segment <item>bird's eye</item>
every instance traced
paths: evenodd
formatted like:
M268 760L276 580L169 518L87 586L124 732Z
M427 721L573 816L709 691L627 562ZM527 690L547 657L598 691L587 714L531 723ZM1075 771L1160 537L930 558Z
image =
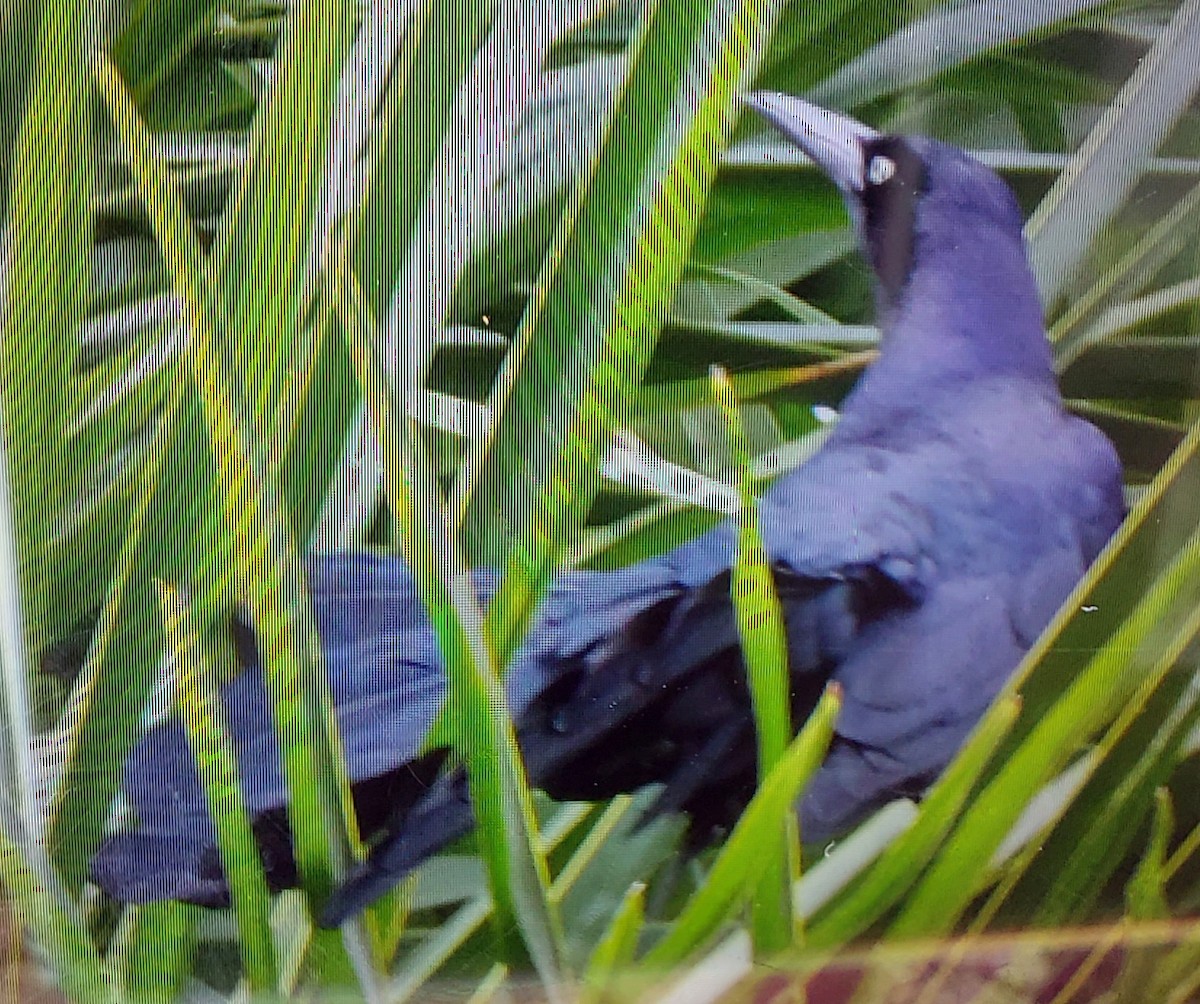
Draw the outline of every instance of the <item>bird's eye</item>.
M881 185L893 177L897 169L895 161L885 155L874 155L868 165L866 174L868 182L873 185Z

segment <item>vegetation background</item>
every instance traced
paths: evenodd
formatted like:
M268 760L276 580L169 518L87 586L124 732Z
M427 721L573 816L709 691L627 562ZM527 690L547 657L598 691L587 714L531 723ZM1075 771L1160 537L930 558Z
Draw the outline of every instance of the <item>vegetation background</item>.
M729 0L307 2L11 0L0 13L1 169L0 450L0 875L36 955L73 1000L239 1000L283 994L399 1002L448 986L468 1000L502 999L533 980L549 998L630 999L629 979L650 999L714 1000L763 958L809 971L845 944L867 938L866 966L908 939L1108 922L1107 935L1083 943L1055 992L1067 1002L1094 977L1126 1000L1186 1000L1197 991L1200 945L1187 918L1200 904L1195 671L1200 620L1199 440L1193 426L1199 357L1200 4L1081 0L908 2ZM1018 191L1066 395L1117 442L1128 471L1131 517L927 801L892 805L851 838L798 860L782 822L829 734L834 694L794 742L779 732L783 665L754 527L752 493L810 453L875 342L869 280L835 190L802 157L738 109L749 86L791 91L889 130L927 132L977 152ZM617 567L664 549L735 511L743 513L738 574L761 587L739 592L766 764L759 795L726 844L684 865L671 820L635 830L641 795L601 805L553 805L528 790L496 682L558 567ZM314 930L309 914L357 848L300 559L305 550L369 546L402 552L416 572L453 676L457 703L438 728L467 762L482 829L340 933ZM87 859L111 820L123 761L151 705L179 702L201 760L236 901L224 914L173 904L121 910L85 885ZM266 642L306 891L269 899L250 844L214 690L231 666L212 629L241 602ZM462 568L487 561L504 569L503 585L486 615L460 587ZM920 977L934 1000L968 947ZM859 984L862 1000L901 991L894 972Z

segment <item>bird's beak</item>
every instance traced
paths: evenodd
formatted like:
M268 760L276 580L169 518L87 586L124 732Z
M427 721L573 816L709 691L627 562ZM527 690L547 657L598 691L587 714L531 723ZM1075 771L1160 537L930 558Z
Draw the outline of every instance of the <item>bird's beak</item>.
M863 190L865 169L863 143L879 136L876 131L850 118L833 113L794 96L768 91L757 91L744 96L744 103L765 117L828 174L838 187L849 194L859 193Z

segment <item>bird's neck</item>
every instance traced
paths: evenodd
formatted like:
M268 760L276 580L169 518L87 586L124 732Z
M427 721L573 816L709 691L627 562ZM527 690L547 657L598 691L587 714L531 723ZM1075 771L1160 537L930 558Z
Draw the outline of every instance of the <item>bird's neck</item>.
M976 242L922 248L918 255L918 266L895 303L881 304L880 325L883 333L880 356L844 404L842 418L887 419L888 413L926 408L938 394L958 393L974 380L1004 377L1027 380L1057 394L1051 355L1036 287L1020 240L996 240L988 244Z

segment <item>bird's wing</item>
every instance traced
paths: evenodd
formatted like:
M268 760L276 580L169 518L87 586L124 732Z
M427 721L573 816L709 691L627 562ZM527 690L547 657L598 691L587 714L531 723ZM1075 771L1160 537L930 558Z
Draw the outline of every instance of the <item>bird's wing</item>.
M727 524L658 559L617 574L578 573L568 578L529 647L529 660L556 666L556 689L550 701L536 703L518 724L531 774L550 794L565 798L605 797L650 782L665 783L662 806L687 808L698 828L729 821L737 798L718 798L716 792L739 776L753 783L753 732L737 625L730 597L730 570L736 547L733 527ZM850 450L780 481L761 502L760 520L786 625L794 720L799 723L808 715L825 685L871 624L918 604L932 570L927 557L932 526L917 503L903 506L879 493L866 475L866 453ZM732 740L720 730L731 720L739 723L736 755L721 748ZM707 785L697 785L697 762L711 761ZM847 533L838 525L845 518L854 523Z

